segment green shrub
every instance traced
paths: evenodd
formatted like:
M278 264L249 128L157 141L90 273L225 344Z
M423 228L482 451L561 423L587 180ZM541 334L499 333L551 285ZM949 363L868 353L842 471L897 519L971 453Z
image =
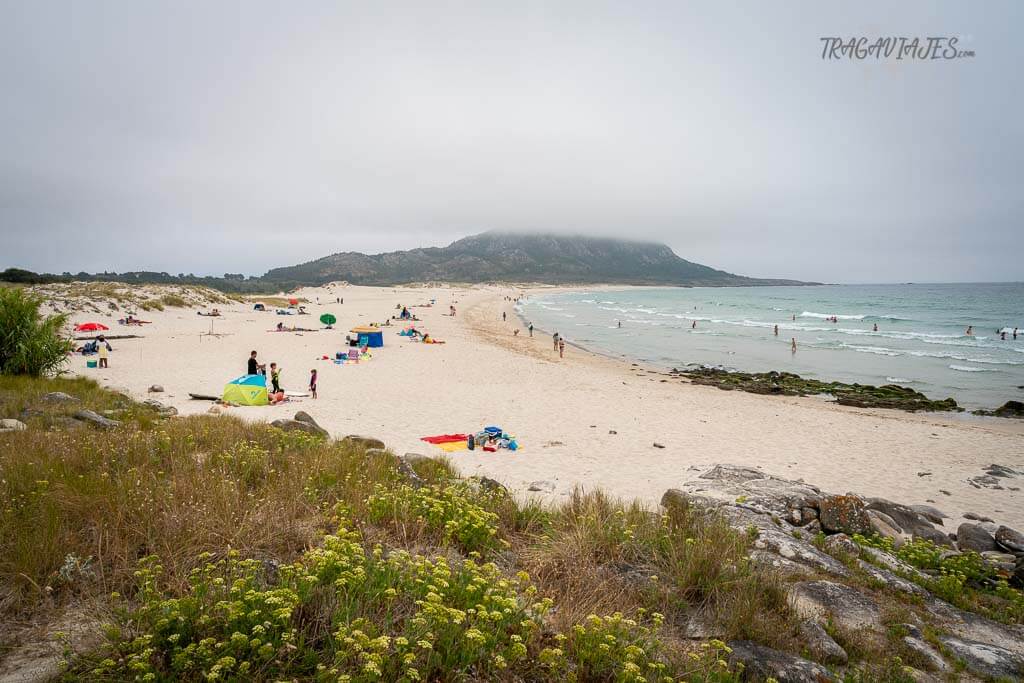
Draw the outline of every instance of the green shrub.
M183 297L173 294L165 294L160 298L160 302L167 307L180 308L187 307L188 303Z
M44 318L38 310L43 299L25 292L22 288L0 288L0 374L13 375L27 375L38 377L55 373L67 362L67 354L72 350L72 342L61 334L67 319L65 314L52 315Z
M374 523L387 523L407 536L425 534L444 544L453 543L467 552L487 553L505 545L498 535L498 515L486 509L482 505L490 494L472 492L467 485L459 483L442 486L435 485L416 488L406 485L398 487L379 486L368 500L369 520Z
M921 585L939 597L966 609L979 611L1001 621L1024 622L1024 592L1010 586L1004 577L977 552L971 551L943 556L946 549L926 539L913 539L905 542L897 548L892 539L875 536L854 535L852 539L860 545L883 550L894 555L906 564L926 572L925 576L907 573L904 577Z

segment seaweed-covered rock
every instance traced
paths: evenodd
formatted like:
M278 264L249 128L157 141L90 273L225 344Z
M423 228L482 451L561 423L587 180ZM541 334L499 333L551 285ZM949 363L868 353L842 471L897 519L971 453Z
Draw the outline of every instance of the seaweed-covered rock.
M832 395L839 404L859 407L899 409L913 412L920 411L962 411L953 398L934 400L913 389L896 385L879 386L820 381L785 372L748 373L708 367L687 368L679 372L693 383L714 386L724 390L737 390L760 394L791 395Z
M1024 419L1024 402L1013 400L1009 400L1001 406L992 410L979 409L972 412L978 415Z

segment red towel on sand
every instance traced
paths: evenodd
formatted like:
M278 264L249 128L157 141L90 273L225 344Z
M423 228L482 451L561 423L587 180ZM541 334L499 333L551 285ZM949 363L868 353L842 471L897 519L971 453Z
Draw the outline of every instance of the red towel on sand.
M465 441L468 439L468 435L464 434L447 434L443 435L422 437L421 440L433 444L447 443L459 441Z

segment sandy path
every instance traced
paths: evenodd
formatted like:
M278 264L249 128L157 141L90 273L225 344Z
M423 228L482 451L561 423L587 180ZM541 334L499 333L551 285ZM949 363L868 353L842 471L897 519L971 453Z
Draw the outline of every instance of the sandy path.
M298 295L327 302L343 295L346 304L310 305L311 317L252 312L248 306L221 307L226 316L213 321L213 330L226 336L199 336L210 329L210 320L180 309L154 314L143 339L116 342L109 371L86 370L79 356L71 369L143 398L150 383L163 384L167 393L155 395L185 414L205 411L210 404L188 400L187 391L219 394L226 380L244 373L248 350L257 349L262 362L278 361L286 389L304 390L311 367L320 370L320 398L281 407L228 408L229 412L254 420L271 420L304 408L336 436L357 432L380 437L397 452L441 453L418 439L424 435L469 431L495 423L516 434L525 448L517 453L459 452L451 457L465 474L486 474L523 493L533 481L546 480L556 485L547 498L558 500L576 486L603 488L619 496L657 502L664 490L693 477L696 470L718 462L756 465L773 474L806 480L827 490L885 497L909 504L931 502L955 518L969 510L1024 529L1024 493L1009 488L1024 485L1024 477L1006 480L1004 490L978 489L967 482L993 462L1024 470L1024 423L993 419L968 419L841 407L810 398L766 397L686 384L621 362L570 348L560 362L547 335L512 337L512 330L520 325L500 288L436 289L337 287L304 290ZM340 349L348 327L389 318L397 304L417 304L436 298L436 307L414 309L427 331L448 343L434 346L411 343L390 329L371 363L340 367L317 358ZM299 334L267 332L280 321L312 328L324 310L338 315L337 330ZM446 315L451 302L457 302L458 317Z

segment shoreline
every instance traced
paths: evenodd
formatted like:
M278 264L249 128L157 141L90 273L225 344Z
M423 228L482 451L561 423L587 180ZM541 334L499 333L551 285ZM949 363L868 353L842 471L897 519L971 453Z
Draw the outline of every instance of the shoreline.
M694 471L717 463L756 466L772 476L804 479L828 491L885 497L910 504L934 504L956 520L965 512L988 515L1010 526L1024 526L1024 496L1015 490L1024 480L1008 480L1000 491L971 484L993 462L1022 470L1013 454L1024 451L1024 424L997 418L965 420L942 415L838 406L812 397L762 396L691 384L628 360L569 345L561 362L540 337L530 339L507 296L530 290L503 288L376 288L339 286L294 292L312 302L344 296L345 305L309 303L310 317L285 319L286 324L313 323L323 311L335 313L340 321L332 332L276 334L267 330L283 317L251 311L252 303L219 305L225 317L215 319L219 337L204 336L211 322L187 308L155 312L142 337L116 343L109 370L85 369L82 357L74 356L71 370L143 400L153 397L186 415L206 412L210 403L189 401L188 392L219 394L224 382L241 374L250 348L259 350L261 360L280 363L285 389L301 389L311 367L320 371L320 399L302 399L283 406L230 408L223 411L247 420L268 421L305 410L335 437L358 433L380 438L396 453L444 454L419 437L474 430L496 424L517 435L523 450L492 454L464 451L447 456L463 475L485 475L500 481L518 496L560 502L577 486L656 506L664 491L692 478ZM436 298L434 308L413 308L424 328L446 345L412 344L389 330L370 362L349 367L316 360L337 350L347 328L393 315L396 303L415 305ZM96 313L79 313L73 322L99 318ZM163 384L165 393L147 393L150 384ZM447 316L450 301L459 308L457 318ZM513 316L506 324L500 320L503 309ZM517 325L524 329L517 338L511 333Z

